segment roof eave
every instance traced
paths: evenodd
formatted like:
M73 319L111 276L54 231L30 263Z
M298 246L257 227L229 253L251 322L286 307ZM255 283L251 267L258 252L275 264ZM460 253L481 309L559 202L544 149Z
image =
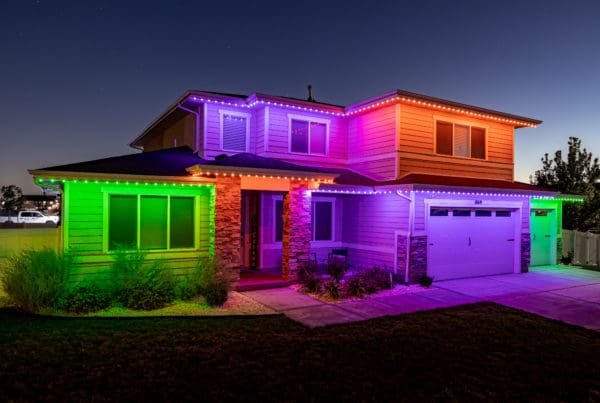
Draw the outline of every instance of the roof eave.
M35 182L39 179L53 179L57 181L62 180L89 180L108 181L112 182L117 181L144 182L177 183L193 184L214 183L215 179L211 178L188 176L170 176L148 175L123 174L113 173L83 172L61 171L37 170L28 170L29 174L33 176Z
M294 170L269 169L265 168L236 167L229 166L207 165L197 164L186 169L191 175L200 175L221 174L234 176L237 175L245 175L249 176L270 178L271 177L279 177L295 179L297 178L327 180L334 180L338 175L336 174Z

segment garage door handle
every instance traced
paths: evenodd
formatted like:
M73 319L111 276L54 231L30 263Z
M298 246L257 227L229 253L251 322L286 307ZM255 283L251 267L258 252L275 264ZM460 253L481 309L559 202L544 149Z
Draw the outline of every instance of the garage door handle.
M508 239L507 241L511 242L515 241L514 237L513 239Z

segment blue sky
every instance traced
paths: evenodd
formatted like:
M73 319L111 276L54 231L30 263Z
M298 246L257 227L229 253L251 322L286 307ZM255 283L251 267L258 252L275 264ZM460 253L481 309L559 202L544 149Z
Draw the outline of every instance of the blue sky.
M348 104L398 88L544 120L539 128L516 131L516 180L525 181L539 167L542 154L566 147L568 136L578 136L593 154L600 157L600 138L595 120L600 110L600 3L592 1L372 1L288 2L253 1L217 3L182 1L5 1L0 18L0 184L18 184L30 193L36 190L25 170L133 152L126 145L187 88L238 93L259 92L305 98L307 83L312 83L317 100L339 104Z

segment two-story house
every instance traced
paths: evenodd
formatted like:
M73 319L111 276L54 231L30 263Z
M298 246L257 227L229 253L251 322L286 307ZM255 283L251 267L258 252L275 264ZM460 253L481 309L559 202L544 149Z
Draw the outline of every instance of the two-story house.
M426 273L436 280L526 271L530 265L554 264L561 255L561 201L554 192L514 181L514 129L539 126L538 120L398 90L353 105L343 106L262 94L242 95L195 91L185 93L129 144L144 152L30 171L37 184L63 191L63 247L80 255L80 275L104 276L111 261L111 252L119 248L141 248L152 258L165 259L177 272L190 268L198 257L217 254L231 265L280 270L287 278L306 260L322 261L333 248L347 248L351 266L386 266L411 283Z

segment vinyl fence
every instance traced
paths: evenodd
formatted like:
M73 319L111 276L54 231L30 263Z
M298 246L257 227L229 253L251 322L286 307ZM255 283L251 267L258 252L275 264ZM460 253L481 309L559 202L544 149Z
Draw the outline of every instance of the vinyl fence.
M596 234L588 232L582 232L566 230L563 230L563 242L562 249L563 256L568 256L569 252L573 254L573 264L593 265L600 266L600 234Z

